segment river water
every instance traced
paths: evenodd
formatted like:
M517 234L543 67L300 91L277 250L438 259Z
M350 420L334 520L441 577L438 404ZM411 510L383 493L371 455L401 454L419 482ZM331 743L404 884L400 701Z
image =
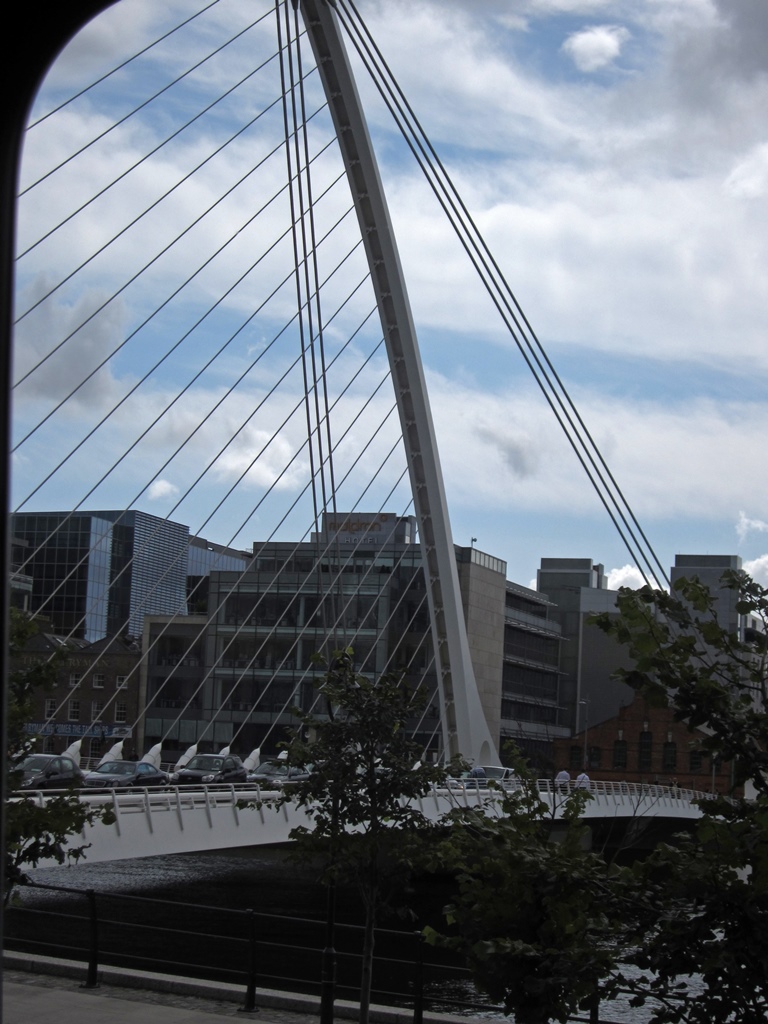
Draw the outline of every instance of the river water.
M229 911L254 910L261 914L297 917L317 921L318 934L312 940L321 948L328 892L320 882L317 869L292 861L286 848L261 848L157 857L90 865L86 863L66 869L40 869L31 873L35 883L93 890L108 900L109 895L134 896L180 904L178 911L171 908L177 926L184 928L190 914L185 905L192 904ZM442 908L451 895L447 881L424 881L401 895L398 902L411 908L411 919L393 918L381 922L387 928L416 931L426 924L440 925ZM635 1009L619 1001L603 1006L600 1019L618 1024L646 1024L650 1019L650 1008ZM337 894L337 921L346 924L360 924L364 914L355 888L340 887ZM45 906L48 910L68 912L74 899L64 894L19 890L22 906ZM197 946L221 944L223 965L234 955L226 951L226 933L232 925L213 921L203 926L204 937L196 939ZM133 929L131 914L122 903L116 913L122 917L126 947L149 942ZM274 925L276 949L284 939L290 946L302 946L310 925L302 926L300 932L282 935L277 919ZM344 983L343 952L346 947L359 950L359 933L347 939L337 933L337 947L341 950L340 981ZM458 998L476 999L470 986L460 984L454 987ZM406 991L413 973L408 965L401 968ZM393 978L385 978L380 982L388 991L393 989ZM284 963L285 978L294 977L292 965ZM207 962L215 952L214 947L201 951ZM308 969L319 978L319 960ZM452 986L445 980L438 983L445 991ZM493 1016L484 1010L482 1016Z

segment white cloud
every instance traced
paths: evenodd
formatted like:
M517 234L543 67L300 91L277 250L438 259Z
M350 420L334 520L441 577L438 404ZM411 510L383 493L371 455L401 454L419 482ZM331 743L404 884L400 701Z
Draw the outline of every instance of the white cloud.
M743 568L756 582L765 587L768 587L768 553L752 560L747 560L743 562Z
M593 27L574 33L566 39L562 47L563 51L569 55L578 69L583 72L589 73L604 69L615 62L621 52L622 47L630 37L629 31L624 26L602 25Z
M736 529L739 541L743 543L749 534L755 532L768 532L768 523L762 520L747 517L743 511L739 511Z
M146 493L147 497L150 501L160 501L166 498L175 497L179 494L179 488L168 480L158 479L151 484Z
M673 525L676 542L694 533L698 550L722 550L731 543L738 509L768 509L768 484L754 467L756 441L768 429L768 411L758 395L768 368L764 310L768 304L768 234L762 200L768 183L765 119L768 91L764 3L721 0L528 0L469 5L462 0L365 0L360 9L454 178L545 347L590 370L568 384L625 492L642 518ZM496 516L505 544L526 547L520 535L508 540L503 527L512 510L528 517L530 531L545 517L604 564L620 565L625 555L602 554L598 529L583 543L572 523L605 516L549 411L520 375L520 360L445 221L374 101L369 110L423 348L450 499L474 536L477 509ZM240 225L281 182L282 156L155 265L122 302L66 347L70 357L51 361L15 405L18 416L53 402ZM16 365L22 372L106 295L251 166L252 139L244 137L162 205L160 221L132 230L89 267L89 283L65 289L50 311L19 330ZM178 180L229 127L233 108L210 118L21 262L24 281L56 280ZM243 231L184 294L147 341L129 349L72 404L72 420L100 415L155 352L168 347L286 225L277 203L256 226ZM62 175L65 187L44 186L21 202L19 238L25 245L154 144L178 111L164 109L163 116L129 123ZM221 305L227 316L117 416L94 455L78 464L83 473L110 463L169 398L172 383L190 379L200 352L212 352L280 278L277 262L261 267ZM227 388L227 373L241 369L293 312L287 287L270 311L157 428L124 479L135 491L164 460ZM120 48L136 49L146 24L165 25L188 4L177 0L161 5L135 0L129 18L121 4L68 52L52 81L81 83ZM46 124L46 143L27 140L25 181L37 176L103 127L111 113L95 93ZM288 410L282 398L273 417L260 419L217 460L215 473L228 487L244 470L250 496L276 479L300 435L290 427L280 433L281 452L250 472L250 459ZM180 492L243 422L272 371L263 369L231 406L201 432L153 487L172 478ZM599 18L603 24L570 35L565 51L586 74L626 63L632 74L574 81L553 52L562 39L561 16ZM201 54L213 30L215 10L162 52L176 67ZM19 474L44 461L72 427L70 422L17 464ZM207 81L224 84L240 73L244 54L205 66ZM318 215L329 225L347 202L343 185ZM250 0L218 12L237 27L253 14ZM233 105L256 109L263 85ZM744 515L741 543L762 530ZM330 160L315 169L324 184L332 173ZM49 499L59 505L76 472ZM360 82L366 102L375 100L373 86ZM332 279L354 281L360 265ZM607 391L600 380L602 367L613 374ZM142 97L150 81L133 82ZM163 60L152 56L151 79Z
M684 521L693 515L700 520L735 519L739 506L768 506L768 480L753 471L753 438L768 433L768 408L761 404L744 402L721 406L707 400L680 398L675 405L647 398L630 402L582 389L574 396L591 432L635 512L642 519L679 518ZM544 400L532 388L511 386L496 392L430 375L429 383L444 470L452 500L471 505L479 503L503 510L512 500L516 509L563 509L565 514L581 514L600 505L581 467Z
M638 589L646 583L636 565L627 564L622 567L608 570L607 575L608 589L617 590L621 587L627 587L633 589Z
M745 199L757 199L764 195L768 186L768 144L761 144L750 151L734 168L728 176L724 184L725 191L734 196Z
M66 303L55 297L42 303L16 326L14 341L14 377L19 383L15 390L16 415L26 415L29 405L33 404L36 415L41 415L41 403L51 406L66 400L65 416L81 415L84 410L99 413L112 406L120 390L108 358L118 347L125 331L125 307L120 299L108 303L109 294L97 289L89 289L82 292L74 303ZM20 303L22 310L30 308L48 292L52 283L46 277L38 277L25 292ZM85 385L79 386L87 376L91 377Z

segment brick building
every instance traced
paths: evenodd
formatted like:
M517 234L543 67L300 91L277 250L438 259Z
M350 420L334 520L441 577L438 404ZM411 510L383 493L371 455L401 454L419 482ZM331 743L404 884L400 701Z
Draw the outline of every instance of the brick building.
M571 739L557 741L555 745L558 769L567 768L573 777L585 768L592 780L668 784L676 781L680 787L707 792L729 792L731 787L731 764L712 759L701 748L700 741L704 734L699 730L691 730L682 722L675 722L671 709L654 707L637 694L631 703L621 708L616 716L575 735Z

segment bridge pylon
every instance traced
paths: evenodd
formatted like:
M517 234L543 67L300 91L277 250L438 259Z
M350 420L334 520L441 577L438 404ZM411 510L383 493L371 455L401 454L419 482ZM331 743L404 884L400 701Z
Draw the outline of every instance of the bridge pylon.
M444 751L448 756L461 755L477 763L498 764L496 743L490 732L480 700L469 649L442 472L416 332L396 242L374 151L336 14L326 0L301 0L300 7L330 108L365 247L392 374L418 524L432 629L440 700Z

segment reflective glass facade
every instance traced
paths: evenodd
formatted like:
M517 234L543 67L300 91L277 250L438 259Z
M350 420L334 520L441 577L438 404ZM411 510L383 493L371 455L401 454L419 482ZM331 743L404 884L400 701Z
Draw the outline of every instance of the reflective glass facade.
M110 635L141 636L144 615L150 613L186 613L187 554L189 542L189 528L134 510L82 513L21 513L13 516L12 533L25 542L25 561L22 571L32 579L30 610L49 619L57 632L94 641Z

